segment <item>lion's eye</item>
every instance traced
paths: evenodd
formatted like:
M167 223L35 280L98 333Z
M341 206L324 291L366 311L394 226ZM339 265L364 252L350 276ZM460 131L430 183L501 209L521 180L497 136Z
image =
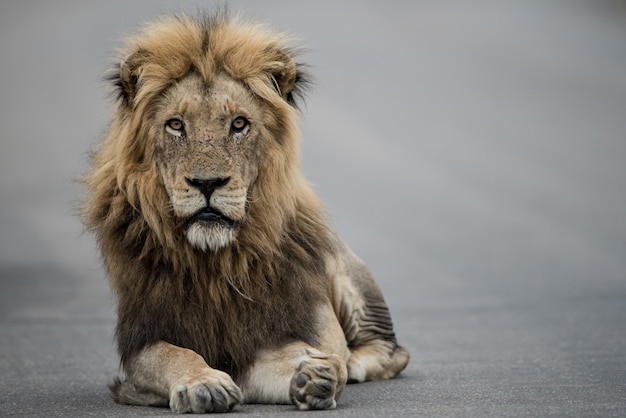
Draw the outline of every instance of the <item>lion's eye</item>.
M245 117L239 116L232 121L231 125L231 129L235 132L240 132L242 131L248 126L249 122Z
M183 122L179 119L175 118L168 120L165 125L165 128L168 133L172 135L180 137L183 134L184 128Z

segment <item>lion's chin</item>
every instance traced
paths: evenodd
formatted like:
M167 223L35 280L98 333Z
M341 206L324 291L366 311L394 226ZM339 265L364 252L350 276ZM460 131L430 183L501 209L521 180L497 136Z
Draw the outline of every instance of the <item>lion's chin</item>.
M234 229L214 222L195 222L188 226L186 233L188 240L192 246L203 251L216 251L230 245L234 240Z

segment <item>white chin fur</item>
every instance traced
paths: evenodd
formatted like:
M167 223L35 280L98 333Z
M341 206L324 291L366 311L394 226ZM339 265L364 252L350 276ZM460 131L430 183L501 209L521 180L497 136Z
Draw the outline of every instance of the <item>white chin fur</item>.
M212 224L208 225L199 223L194 223L186 230L187 238L191 245L203 251L216 251L229 245L234 241L234 234L233 230L218 224Z

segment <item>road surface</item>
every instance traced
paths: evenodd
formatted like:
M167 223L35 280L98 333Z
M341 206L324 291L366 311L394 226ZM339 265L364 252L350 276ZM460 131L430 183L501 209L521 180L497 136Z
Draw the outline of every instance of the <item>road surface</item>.
M299 415L332 417L537 416L626 416L626 24L626 5L621 1L424 1L267 2L234 1L229 6L295 35L309 50L303 57L318 80L302 113L303 170L329 208L335 228L374 271L391 308L399 340L412 351L412 361L401 377L393 381L349 386L335 411ZM83 192L78 181L107 123L111 102L102 76L120 36L172 7L196 10L194 2L93 1L4 2L0 12L0 416L151 416L171 414L166 409L119 406L110 401L106 386L119 370L113 341L114 305L92 235L84 234L77 214ZM235 416L292 416L291 406L243 405Z

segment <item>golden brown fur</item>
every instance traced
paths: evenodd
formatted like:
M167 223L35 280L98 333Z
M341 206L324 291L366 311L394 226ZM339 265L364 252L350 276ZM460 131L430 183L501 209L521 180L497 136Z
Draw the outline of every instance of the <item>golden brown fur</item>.
M146 27L143 33L130 39L112 79L120 96L108 132L85 180L87 196L83 211L85 225L96 234L118 303L117 341L127 380L118 380L112 389L117 400L124 403L169 405L177 412L227 411L241 401L282 402L290 400L301 408L333 408L347 378L358 381L393 377L405 367L409 354L396 343L386 304L366 268L327 227L323 207L299 172L295 102L306 79L284 37L259 26L219 15L208 18L171 17ZM216 206L233 223L227 227L214 222L194 222L187 220L198 205ZM218 191L198 192L195 178L200 176L224 179ZM171 113L185 122L185 132L171 134ZM243 113L249 123L244 131L235 130L234 120ZM327 383L315 387L305 382L313 375ZM271 377L277 363L284 374ZM365 353L351 356L348 345Z

